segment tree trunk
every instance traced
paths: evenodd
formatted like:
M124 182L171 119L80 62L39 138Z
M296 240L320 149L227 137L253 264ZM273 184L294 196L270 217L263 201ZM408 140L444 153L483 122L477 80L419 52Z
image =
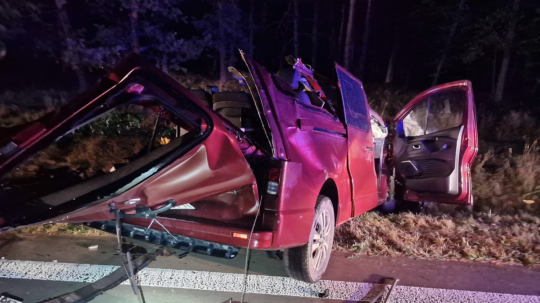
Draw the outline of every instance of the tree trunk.
M530 94L533 95L535 95L537 91L540 86L540 78L538 79L537 79L534 86L533 85L533 89L532 89Z
M406 70L405 75L405 85L407 88L410 84L411 68L410 64L409 64Z
M262 12L261 23L259 23L265 25L267 24L268 8L268 1L270 0L262 0L263 4ZM249 0L251 1L253 0Z
M345 14L346 3L343 3L341 14L341 19L339 32L338 43L338 54L339 52L341 58L339 59L343 59L345 48L343 44L343 39L345 35L345 25L346 21Z
M131 51L136 52L134 53L139 53L140 49L139 45L138 30L138 17L139 7L138 0L131 0L131 4L129 16L130 24L130 41Z
M492 66L492 70L491 89L491 99L494 99L496 87L497 70L496 65L497 67L497 46L495 46L494 49L493 59Z
M219 55L220 75L219 84L219 90L221 91L226 81L227 73L227 54L226 39L224 27L224 22L222 14L218 14L219 34L219 45L218 49ZM218 6L219 11L222 11L223 4L220 2Z
M66 0L54 0L57 7L57 16L64 36L64 40L66 44L67 52L72 57L68 60L71 62L63 62L68 64L74 71L76 75L78 82L79 91L83 91L87 89L88 85L85 77L84 72L81 68L80 63L80 57L73 49L70 42L73 36L70 22L65 8Z
M316 64L317 48L318 48L317 44L318 40L318 26L317 28L318 22L318 6L319 0L313 0L315 1L314 6L313 24L312 29L312 49L311 64L314 65Z
M387 68L387 71L385 79L385 83L388 84L392 82L393 81L394 69L395 57L396 57L399 50L400 42L400 31L401 30L397 29L394 37L392 49Z
M464 9L465 1L467 0L460 0L456 14L453 22L451 26L449 34L448 34L446 42L442 52L441 57L437 65L436 71L432 82L432 86L435 86L438 82L439 77L443 66L445 62L450 46L452 41L461 19L461 15Z
M370 29L370 20L371 10L372 0L368 0L366 14L365 25L362 43L362 47L361 51L359 67L359 75L363 77L365 70L365 66L367 54L367 48L369 39Z
M78 88L80 92L85 91L88 87L87 81L84 72L80 67L76 67L75 70L75 71L77 78L78 84Z
M293 38L294 54L295 58L299 58L299 26L298 22L299 16L298 0L293 0L293 15L294 13L293 20L293 27L294 29Z
M349 14L347 22L347 28L345 44L344 59L344 65L347 70L351 70L352 64L352 60L354 48L353 33L354 16L354 12L356 0L350 0Z
M338 60L337 56L336 55L336 44L334 40L337 36L335 22L335 17L334 12L335 14L335 9L334 2L330 1L329 6L330 20L329 18L330 26L330 35L329 44L330 56L335 59L333 60ZM323 5L323 9L326 9L325 5L324 7Z
M160 66L162 71L167 74L169 73L168 66L168 55L165 53L163 53L161 57L161 66Z
M388 64L387 71L385 79L385 83L388 84L392 82L393 78L393 71L394 63L395 51L393 50L390 57Z
M250 1L249 18L249 48L248 53L252 56L253 56L254 46L254 33L255 29L254 22L254 17L255 1Z
M519 9L520 0L514 0L513 5L513 15L511 20L508 26L508 30L506 34L502 61L496 88L494 102L501 102L503 98L504 94L504 90L510 61L511 54L513 41L515 34L517 22L517 16Z

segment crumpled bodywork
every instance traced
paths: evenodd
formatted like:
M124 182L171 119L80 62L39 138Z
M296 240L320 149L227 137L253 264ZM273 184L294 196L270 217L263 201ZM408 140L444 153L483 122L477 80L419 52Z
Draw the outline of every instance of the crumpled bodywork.
M385 141L398 138L379 133L374 136L372 121L384 126L382 119L369 108L362 83L340 66L335 66L339 78L329 84L336 89L325 93L310 91L320 97L312 103L301 101L292 86L266 70L251 58L241 53L250 73L243 73L232 69L248 86L258 120L252 130L238 126L241 116L235 125L211 109L191 92L155 68L139 63L137 57L128 58L94 89L62 109L29 126L14 136L0 140L0 177L22 163L25 158L123 102L142 106L156 117L152 139L162 116L168 119L165 124L175 125L176 135L171 138L162 138L163 146L153 149L151 140L146 155L104 175L35 199L6 198L0 184L0 228L6 229L43 222L100 222L114 219L114 212L122 212L126 223L145 228L154 221L138 212L142 209L152 213L160 224L151 228L187 237L230 245L263 249L281 249L304 245L309 239L318 197L323 194L332 201L338 225L377 206L388 198L387 176L391 176L395 158L386 159ZM467 112L464 124L467 129L462 144L463 152L458 155L466 160L461 167L463 188L470 188L470 166L475 155L476 129L472 91L468 86ZM456 132L452 130L439 133L437 137L426 137L431 145L447 148L439 142L449 139L441 135ZM403 146L413 147L422 140L402 137ZM420 196L405 189L402 196L421 201ZM237 113L253 108L251 104L242 103ZM236 100L222 99L228 107L242 102ZM456 198L447 196L440 202L455 202ZM398 121L413 107L414 103L398 116ZM470 197L470 190L458 198L462 201ZM325 106L331 95L334 105ZM254 137L266 142L255 142ZM311 77L308 82L315 83Z
M37 199L17 201L3 198L1 214L6 228L42 222L78 222L113 219L112 208L130 213L138 206L146 206L155 209L170 201L174 201L177 205L200 201L231 192L241 190L242 195L232 197L222 213L231 213L229 219L253 217L259 203L256 180L242 152L254 152L252 144L237 135L232 125L204 106L187 90L155 68L149 67L142 68L136 60L128 57L110 77L119 82L103 81L92 91L101 93L89 93L72 102L53 117L36 122L10 140L18 146L0 159L0 171L5 172L24 161L26 157L82 124L88 119L93 119L96 112L120 98L145 98L145 90L150 91L174 112L183 115L188 108L205 121L199 135L194 132L193 140L186 143L171 143L161 148L156 157L154 152L145 156L148 160L137 167L138 160L107 175L95 178ZM133 90L134 83L140 91ZM231 203L236 199L243 203Z

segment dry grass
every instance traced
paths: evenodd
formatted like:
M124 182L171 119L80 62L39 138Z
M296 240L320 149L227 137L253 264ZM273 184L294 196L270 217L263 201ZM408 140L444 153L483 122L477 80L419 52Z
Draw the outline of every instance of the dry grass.
M537 141L535 141L531 144L525 144L524 150L521 154L509 156L508 152L496 154L492 148L485 154L479 155L473 167L473 194L475 198L475 211L482 213L515 214L524 212L540 216L540 156ZM523 200L530 200L535 202L532 204L526 204Z
M426 259L491 261L510 262L517 262L528 265L540 263L540 218L531 215L511 216L501 216L495 215L473 219L472 217L459 219L443 215L434 216L430 215L416 215L409 213L396 214L384 216L371 212L363 215L345 224L337 229L335 239L337 249L350 251L368 255L399 256Z
M88 235L97 236L110 236L110 234L97 229L91 228L81 224L57 223L59 224L46 224L28 227L21 229L13 231L10 233L24 234L47 235L79 235L90 236Z
M73 94L72 92L49 90L27 90L29 91L19 92L7 91L0 93L0 128L7 128L22 124L36 120L45 114L65 104Z
M8 128L34 121L45 115L45 114L51 110L45 109L24 109L18 106L14 105L8 105L0 104L0 128Z

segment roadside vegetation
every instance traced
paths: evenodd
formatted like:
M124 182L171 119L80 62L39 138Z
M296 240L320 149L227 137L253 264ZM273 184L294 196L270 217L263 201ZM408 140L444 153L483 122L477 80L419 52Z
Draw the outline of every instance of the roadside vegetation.
M527 265L540 264L540 218L529 214L513 215L505 215L459 216L455 217L445 214L419 214L405 213L386 215L382 215L375 212L370 212L354 219L337 229L335 237L335 249L369 255L409 257L422 259L463 260L521 263Z
M540 155L539 151L540 127L538 120L529 112L513 108L506 108L498 112L478 105L482 100L477 100L477 114L480 149L472 169L474 206L470 207L428 203L420 214L402 213L383 215L376 212L369 212L345 224L336 230L336 249L363 254L390 256L401 256L428 259L489 261L519 263L526 265L540 264ZM381 87L371 87L371 93L368 97L372 106L388 122L416 93Z
M428 204L421 214L403 213L384 215L374 212L367 213L341 226L336 232L336 249L363 254L433 259L444 259L521 263L527 265L540 264L540 155L539 151L540 125L531 113L517 109L512 109L499 113L479 107L477 113L480 144L480 150L473 167L473 191L475 204L473 208L446 205ZM66 103L71 93L48 90L23 93L6 92L0 95L0 130L29 122ZM387 122L417 93L380 86L366 88L372 106ZM27 228L16 232L24 234L47 234L105 235L105 233L78 224L47 224ZM75 149L69 157L75 159L96 159L95 151L100 149L89 147L80 150L80 156ZM203 88L208 84L202 80L178 79L185 85L192 88ZM225 86L236 86L232 83Z
M97 229L91 228L85 225L81 224L58 223L56 224L47 224L32 226L10 232L11 233L22 235L73 235L96 236L113 236L110 234Z

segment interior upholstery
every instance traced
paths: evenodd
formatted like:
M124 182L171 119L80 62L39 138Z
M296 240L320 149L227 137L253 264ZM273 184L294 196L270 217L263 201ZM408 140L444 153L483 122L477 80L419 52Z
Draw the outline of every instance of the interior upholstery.
M301 78L301 74L296 70L291 67L287 68L283 68L278 71L276 75L282 80L289 84L295 91L299 89L299 85Z
M307 84L302 82L302 78L300 73L292 67L287 68L283 68L278 71L276 75L278 77L282 80L290 85L293 89L298 100L303 103L313 105L319 107L323 107L325 103L318 95L317 93L310 88Z
M199 89L190 91L202 102L207 106L211 108L212 108L212 95L208 92L202 89Z
M213 109L218 113L227 119L236 126L240 128L249 128L253 127L254 118L256 118L256 113L253 101L250 95L244 92L221 92L213 94Z

